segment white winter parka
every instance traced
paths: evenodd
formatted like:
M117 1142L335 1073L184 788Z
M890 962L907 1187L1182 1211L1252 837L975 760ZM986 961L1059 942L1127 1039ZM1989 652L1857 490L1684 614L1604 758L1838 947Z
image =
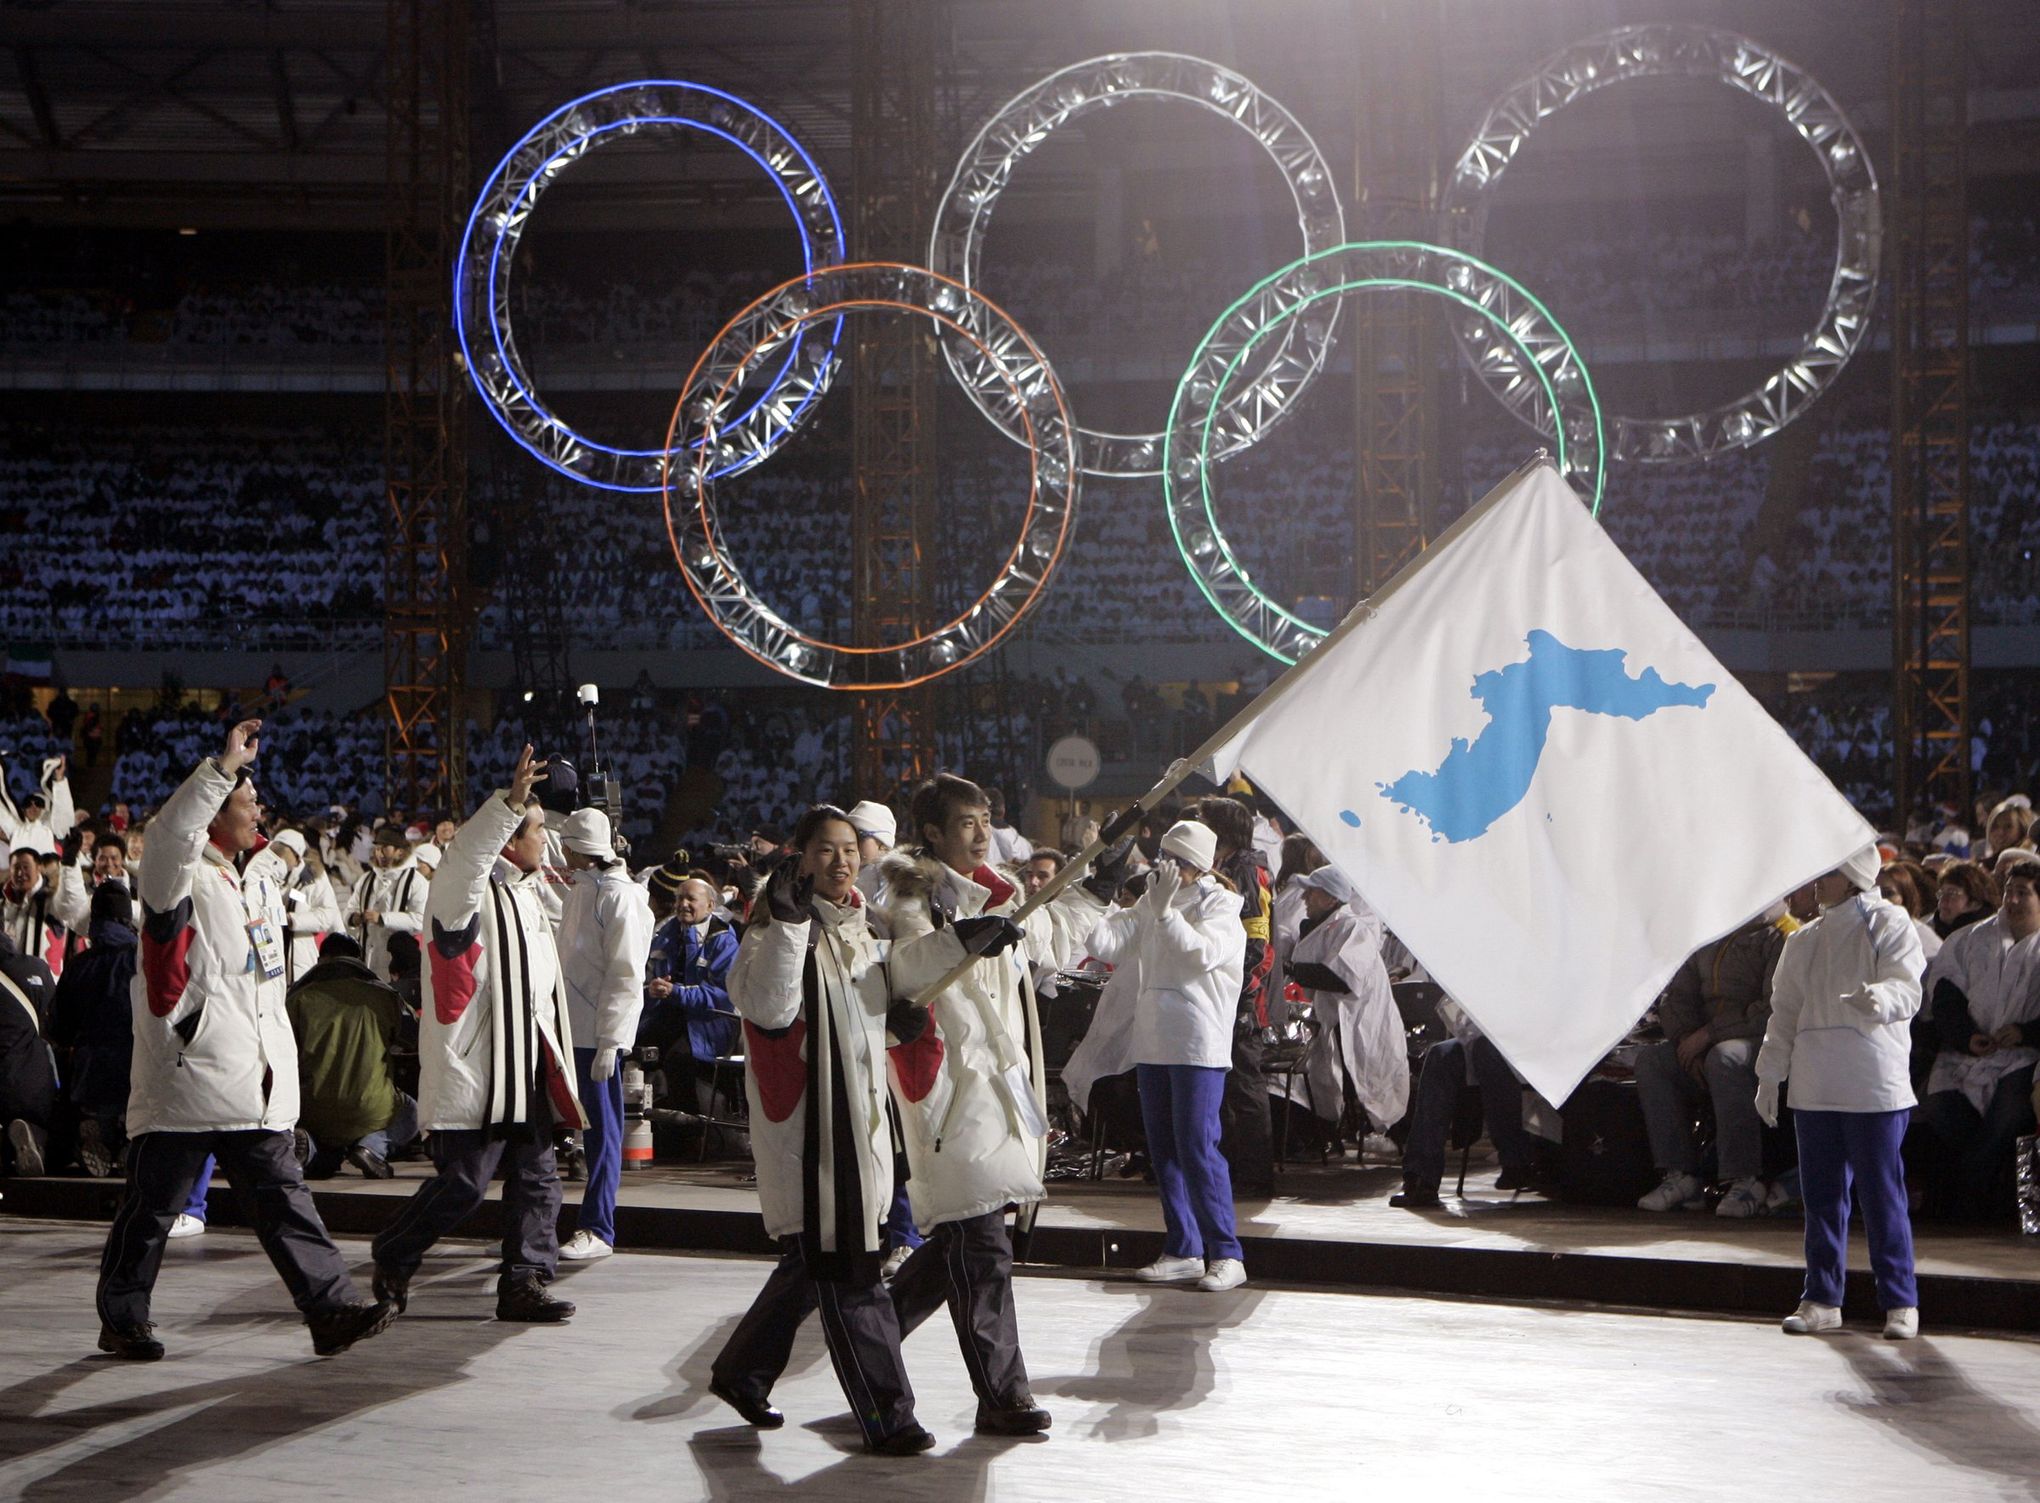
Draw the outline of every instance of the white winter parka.
M1166 909L1158 909L1150 896L1106 914L1087 937L1090 955L1132 975L1131 984L1136 990L1126 1057L1129 1063L1229 1068L1247 938L1241 919L1242 898L1208 875L1178 890Z
M1024 921L1025 941L1003 955L977 961L964 978L934 999L930 1025L918 1040L891 1051L893 1082L910 1169L909 1190L915 1222L922 1230L1042 1199L1046 1141L1027 1130L992 1079L1015 1066L1029 1083L1038 1109L1045 1109L1045 1073L1032 973L1061 967L1077 956L1105 905L1077 884ZM882 875L893 898L889 913L891 979L895 998L915 998L966 955L948 920L1013 912L1021 905L1017 888L986 866L967 876L928 856L896 851L884 859ZM932 913L938 907L946 918L939 928Z
M193 772L152 819L137 878L142 914L139 962L132 985L133 1059L127 1133L291 1129L299 1110L298 1061L280 973L284 914L281 890L258 869L245 875L208 837L208 827L235 787L235 779L209 757ZM267 925L260 948L251 925ZM269 978L264 957L280 971Z
M540 892L541 872L522 873L500 856L526 816L501 791L490 796L450 841L428 889L424 997L420 1018L420 1124L427 1129L495 1130L533 1121L541 1109L532 1092L542 1085L554 1120L572 1128L586 1125L574 1086L572 1040L553 928Z
M892 998L880 942L861 901L841 906L816 897L813 920L787 924L763 915L747 929L726 979L730 1000L745 1021L745 1083L761 1210L769 1236L796 1236L805 1230L806 1140L809 1110L821 1110L820 1124L834 1125L833 1099L811 1102L809 1060L818 1044L834 1053L849 1100L845 1103L854 1140L849 1146L858 1171L861 1204L838 1208L833 1167L836 1153L825 1126L818 1131L816 1231L825 1252L878 1252L893 1193L893 1151L887 1112L886 1014ZM853 1218L861 1231L861 1244L844 1247L834 1232ZM818 996L808 996L803 979L812 941ZM823 1092L834 1090L831 1071L814 1072Z
M1773 1082L1789 1079L1789 1104L1797 1111L1887 1112L1917 1104L1909 1079L1910 1022L1921 1005L1922 948L1910 915L1873 893L1858 892L1787 938L1772 979L1772 1014L1755 1067L1759 1080Z
M619 863L610 869L590 868L573 873L564 894L559 931L559 947L572 1034L581 1047L629 1049L635 1040L644 1000L644 987L654 923L646 891L632 880L626 867Z

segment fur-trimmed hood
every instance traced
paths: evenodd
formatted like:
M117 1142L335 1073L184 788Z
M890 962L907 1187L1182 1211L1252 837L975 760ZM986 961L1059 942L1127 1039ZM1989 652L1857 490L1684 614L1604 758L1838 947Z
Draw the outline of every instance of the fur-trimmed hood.
M1022 894L1022 884L1015 873L987 864L968 876L955 872L923 848L897 848L882 858L879 865L882 890L886 896L886 915L889 921L902 907L930 908L941 903L945 917L956 917L944 895L953 884L973 884L985 894L979 907L968 912L989 912L1000 908Z

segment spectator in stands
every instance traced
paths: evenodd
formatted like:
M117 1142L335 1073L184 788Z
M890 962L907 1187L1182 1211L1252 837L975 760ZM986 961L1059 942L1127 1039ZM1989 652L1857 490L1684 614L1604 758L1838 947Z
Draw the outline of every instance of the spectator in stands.
M1874 894L1881 858L1873 845L1815 884L1822 916L1787 939L1773 976L1771 1018L1757 1062L1757 1112L1768 1125L1777 1125L1780 1087L1788 1079L1797 1135L1805 1222L1806 1272L1802 1300L1782 1326L1788 1334L1812 1334L1839 1329L1852 1190L1868 1231L1872 1266L1887 1339L1909 1339L1918 1333L1917 1289L1901 1147L1915 1095L1908 1079L1908 1023L1920 1006L1923 957L1910 917Z
M1318 1027L1318 1038L1308 1057L1306 1073L1309 1103L1335 1142L1349 1091L1375 1132L1384 1132L1405 1115L1410 1089L1407 1046L1381 949L1385 929L1338 869L1327 864L1300 879L1305 890L1306 914L1290 964L1289 977L1302 987Z
M89 1174L100 1178L115 1174L125 1137L125 1115L129 1095L133 1046L131 999L138 945L131 894L123 882L107 880L93 892L88 950L73 959L57 985L49 1035L63 1059L68 1099L78 1118L78 1156Z
M1216 837L1215 868L1242 898L1241 920L1247 938L1240 991L1237 999L1230 1071L1224 1076L1223 1147L1235 1191L1245 1196L1261 1197L1273 1194L1273 1137L1268 1088L1262 1064L1272 963L1270 878L1254 847L1254 817L1246 805L1230 797L1214 796L1198 801L1192 816L1213 830Z
M995 866L1017 872L1031 853L1032 845L1008 820L1006 803L1003 791L996 787L987 787L985 793L990 802L992 821L992 859Z
M1992 1217L2003 1208L2016 1140L2034 1131L2033 1092L2036 1061L2040 1061L2040 863L2020 862L2005 875L1998 913L1953 935L1930 970L1932 1022L1939 1043L1920 1114L1955 1166L1949 1210L1966 1220Z
M369 1179L391 1179L390 1156L419 1135L416 1102L398 1088L390 1068L389 1053L398 1035L401 1003L396 991L362 964L352 938L336 934L290 991L285 1003L298 1044L302 1106L299 1125L309 1134L313 1150L304 1170L307 1180L331 1179L344 1159Z
M1960 929L1989 917L1999 906L2000 892L1996 881L1985 868L1975 862L1959 861L1944 866L1938 873L1933 927L1944 942Z
M622 1164L624 1099L617 1062L638 1036L654 924L648 900L616 853L616 838L605 811L585 807L567 816L559 835L571 881L564 898L559 934L561 972L573 1036L580 1097L589 1124L583 1134L587 1181L573 1237L559 1250L562 1260L580 1261L609 1256L616 1244L615 1205Z
M2027 830L2033 819L2031 801L2025 794L2012 794L1999 802L1991 811L1984 825L1985 835L1984 850L1979 858L1986 863L1994 863L2003 852L2014 849L2032 849L2027 840Z
M55 1119L58 1087L55 1063L45 1034L57 983L46 966L36 955L18 950L9 934L0 932L0 1119L6 1122L6 1141L11 1153L14 1174L33 1178L46 1173L50 1129Z
M1021 867L1023 891L1030 898L1042 890L1069 860L1062 852L1052 847L1036 846Z
M1657 1015L1665 1040L1643 1047L1636 1059L1636 1083L1656 1166L1664 1181L1638 1201L1639 1208L1657 1213L1677 1209L1699 1198L1703 1188L1696 1116L1703 1108L1713 1116L1716 1179L1728 1185L1715 1209L1718 1216L1747 1220L1765 1208L1766 1189L1762 1179L1762 1125L1755 1111L1755 1063L1770 1016L1769 985L1786 938L1775 920L1785 916L1782 904L1775 915L1762 916L1697 951L1682 964L1658 1002Z
M0 760L0 836L11 850L30 849L44 854L58 851L76 823L75 810L66 772L66 758L60 755L44 759L40 785L23 799L18 810L6 786L6 765Z
M714 913L718 894L706 878L692 874L679 882L675 894L675 912L653 932L646 972L644 1009L637 1042L658 1047L670 1097L677 1097L683 1109L711 1116L718 1113L712 1094L716 1061L738 1054L738 1019L727 990L728 973L738 951L738 935L730 922Z
M1461 1091L1471 1085L1480 1089L1484 1129L1502 1164L1495 1188L1510 1191L1545 1189L1534 1140L1524 1125L1524 1084L1498 1050L1458 1008L1441 1004L1441 1016L1449 1017L1455 1036L1434 1042L1423 1054L1404 1147L1402 1190L1390 1196L1390 1206L1414 1210L1440 1207L1440 1193L1448 1145Z
M1236 1233L1230 1172L1218 1145L1226 1075L1229 1070L1247 945L1239 892L1214 872L1219 838L1205 823L1185 819L1163 835L1160 860L1139 903L1107 913L1085 942L1092 956L1130 974L1135 994L1131 1041L1144 1122L1167 1228L1164 1251L1134 1276L1146 1282L1196 1281L1199 1288L1216 1293L1241 1286L1247 1279Z
M1943 941L1928 919L1935 907L1936 882L1932 873L1915 861L1897 860L1886 863L1879 875L1879 891L1885 900L1899 906L1911 916L1921 939L1924 958L1931 963L1941 948Z

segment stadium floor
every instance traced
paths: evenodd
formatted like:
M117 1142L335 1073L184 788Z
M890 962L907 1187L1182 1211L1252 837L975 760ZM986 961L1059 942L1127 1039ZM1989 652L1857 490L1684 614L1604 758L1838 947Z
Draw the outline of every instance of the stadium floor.
M1252 1287L1221 1296L1062 1274L1021 1280L1019 1311L1035 1393L1057 1416L1049 1438L1003 1442L971 1435L972 1397L950 1332L938 1319L906 1344L921 1417L941 1444L912 1461L865 1457L812 1326L775 1396L790 1417L783 1431L754 1433L705 1392L707 1363L763 1278L762 1260L630 1253L566 1271L559 1287L581 1306L567 1328L511 1327L493 1321L490 1265L473 1244L444 1246L421 1271L410 1313L384 1335L340 1357L318 1361L252 1235L224 1230L170 1247L156 1309L169 1360L139 1367L95 1355L90 1291L100 1236L80 1224L9 1220L0 1238L0 1496L30 1500L205 1497L211 1503L290 1497L482 1495L503 1501L633 1493L669 1499L851 1498L1084 1500L1111 1497L1720 1498L1761 1483L1773 1495L1878 1499L2040 1498L2040 1343L1935 1334L1893 1345L1863 1326L1835 1338L1785 1338L1772 1322ZM350 1238L343 1249L360 1267L367 1247Z

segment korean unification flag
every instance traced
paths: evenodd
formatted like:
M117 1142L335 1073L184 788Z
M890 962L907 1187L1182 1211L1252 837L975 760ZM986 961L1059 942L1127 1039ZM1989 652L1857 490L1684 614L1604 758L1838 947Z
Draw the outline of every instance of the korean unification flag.
M1685 958L1873 841L1875 833L1647 584L1548 462L1509 479L1263 696L1267 706L1207 764L1219 781L1240 769L1302 827L1535 1089L1559 1103L1647 1008Z

